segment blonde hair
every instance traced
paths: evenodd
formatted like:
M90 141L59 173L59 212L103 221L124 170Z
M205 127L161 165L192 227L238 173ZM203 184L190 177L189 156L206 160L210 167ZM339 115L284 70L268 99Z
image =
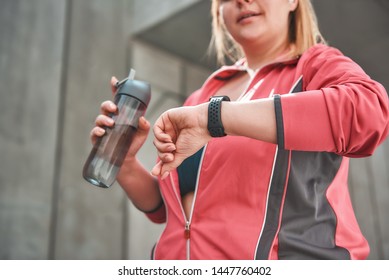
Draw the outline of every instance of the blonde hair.
M296 10L290 13L289 20L289 42L295 44L294 52L290 55L299 56L309 48L319 42L325 43L325 40L319 30L316 15L310 0L299 0ZM211 7L213 33L209 49L210 51L214 50L216 52L217 62L221 64L225 64L226 58L234 62L243 56L243 51L239 45L232 37L226 29L225 25L221 21L219 13L220 4L220 0L212 0L212 9Z

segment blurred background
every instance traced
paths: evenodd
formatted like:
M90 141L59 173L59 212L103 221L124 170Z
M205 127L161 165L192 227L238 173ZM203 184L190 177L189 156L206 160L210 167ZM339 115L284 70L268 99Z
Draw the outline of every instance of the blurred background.
M81 0L0 0L0 259L147 259L164 226L153 224L128 201L125 194L116 183L111 189L105 190L89 185L81 176L82 167L91 149L89 134L102 102L111 98L109 81L112 75L120 79L127 76L130 67L137 70L136 78L151 83L153 95L146 117L152 122L166 109L180 105L188 95L202 84L215 67L214 59L205 56L211 34L210 0ZM389 0L314 0L321 30L330 44L338 48L361 65L369 75L389 89ZM387 140L372 157L352 160L350 171L350 190L357 217L371 247L370 259L389 259L389 223L386 216L389 211L389 144ZM149 170L153 165L157 157L150 136L140 153L139 158Z

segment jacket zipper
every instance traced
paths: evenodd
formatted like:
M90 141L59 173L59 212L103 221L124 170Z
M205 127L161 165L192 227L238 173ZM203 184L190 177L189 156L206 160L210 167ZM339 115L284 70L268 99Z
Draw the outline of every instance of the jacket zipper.
M205 152L207 145L205 145L203 150L198 169L198 173L197 174L195 190L190 212L189 219L186 218L186 216L180 197L177 192L176 189L172 176L170 173L170 178L173 189L181 209L185 223L183 236L186 241L186 259L190 261L190 251L191 229L191 223L194 210L194 207L197 195L200 173L201 168Z
M185 225L184 236L184 237L186 241L186 259L189 260L190 260L190 224L191 222L187 220Z
M268 186L267 196L266 201L265 212L262 225L260 234L258 238L258 239L254 256L254 261L256 258L258 249L263 233L264 227L266 222L268 207L269 198L271 186L273 180L274 170L277 158L279 148L277 145L276 150L274 156L272 170L271 175ZM300 75L300 76L294 84L291 89L289 93L289 94L294 92L293 91L298 84L303 78L303 75ZM274 239L271 245L269 252L268 259L270 256L271 250L274 246L275 239ZM274 88L270 93L269 97L271 97L274 93ZM280 225L280 220L279 223Z

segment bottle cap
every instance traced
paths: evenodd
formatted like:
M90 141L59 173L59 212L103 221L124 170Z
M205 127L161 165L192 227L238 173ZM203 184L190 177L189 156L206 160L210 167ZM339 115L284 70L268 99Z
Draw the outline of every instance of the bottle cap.
M141 102L146 105L147 108L151 98L151 88L149 84L149 83L142 81L134 80L135 74L135 70L131 69L128 77L121 81L116 84L117 89L116 94L117 95L125 95L133 97L137 99Z

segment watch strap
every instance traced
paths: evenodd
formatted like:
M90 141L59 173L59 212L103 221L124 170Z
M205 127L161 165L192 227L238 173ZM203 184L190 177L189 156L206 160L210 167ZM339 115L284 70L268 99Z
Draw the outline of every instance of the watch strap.
M209 132L212 137L221 137L226 136L223 125L221 119L221 107L222 101L230 101L230 98L227 96L214 96L210 98L210 101L208 109L208 123L207 127Z

